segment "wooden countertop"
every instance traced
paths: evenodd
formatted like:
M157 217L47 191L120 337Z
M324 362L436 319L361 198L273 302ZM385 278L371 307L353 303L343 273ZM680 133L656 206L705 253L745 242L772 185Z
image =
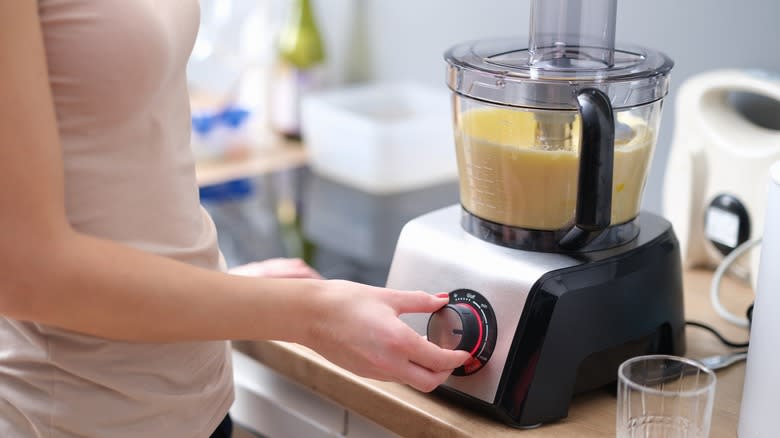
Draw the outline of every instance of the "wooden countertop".
M527 438L540 437L615 437L616 398L605 391L596 391L575 397L570 408L568 418L530 430L518 431L492 419L467 410L434 394L424 394L404 385L361 378L330 363L314 352L302 346L279 342L252 342L243 341L234 343L237 349L310 389L404 437L504 437L520 435ZM711 434L712 438L735 437L741 400L745 366L743 362L717 372L718 379ZM710 305L708 292L711 276L709 271L698 270L686 272L684 278L686 319L710 323L715 326L729 339L742 341L746 336L746 330L728 324L717 316ZM703 330L689 327L687 331L688 341L688 356L696 358L728 351L715 337ZM725 279L722 288L723 303L735 312L743 313L753 298L752 290L733 280Z

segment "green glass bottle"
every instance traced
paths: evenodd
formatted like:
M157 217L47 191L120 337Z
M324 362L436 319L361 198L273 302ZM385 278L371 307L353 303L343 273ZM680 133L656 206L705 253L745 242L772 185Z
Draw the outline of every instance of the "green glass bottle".
M286 137L300 139L301 134L300 107L301 101L306 94L322 86L323 82L323 68L325 60L325 50L321 35L312 9L311 0L293 0L290 17L280 31L277 49L277 59L271 75L269 95L269 121L273 130Z

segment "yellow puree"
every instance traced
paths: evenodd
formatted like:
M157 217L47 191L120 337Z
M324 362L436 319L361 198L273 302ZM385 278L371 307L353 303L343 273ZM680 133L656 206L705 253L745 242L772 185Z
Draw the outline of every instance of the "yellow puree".
M485 219L508 225L541 230L553 230L562 228L574 218L577 193L577 182L579 162L579 116L574 123L572 133L573 147L571 151L543 151L536 138L536 121L532 112L500 109L478 109L462 114L457 125L456 137L461 199L463 206L472 213ZM650 157L655 137L642 120L618 113L618 120L632 128L634 134L615 146L611 224L626 223L638 214Z

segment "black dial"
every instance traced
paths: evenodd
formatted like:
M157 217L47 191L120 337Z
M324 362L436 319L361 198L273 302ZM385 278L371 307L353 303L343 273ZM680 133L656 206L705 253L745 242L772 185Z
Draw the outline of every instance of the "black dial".
M496 323L495 316L490 305L482 295L474 291L465 289L460 289L450 293L450 303L432 314L428 322L427 335L429 340L443 348L468 351L473 357L461 367L455 370L452 374L461 376L473 373L480 369L489 359L495 346L496 338Z
M427 330L428 340L446 349L469 351L473 355L482 342L483 335L481 322L476 310L467 304L449 304L432 314L429 320Z

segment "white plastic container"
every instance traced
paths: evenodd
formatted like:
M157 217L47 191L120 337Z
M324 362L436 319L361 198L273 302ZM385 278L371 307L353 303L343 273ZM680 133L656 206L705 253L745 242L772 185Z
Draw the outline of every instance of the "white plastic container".
M308 96L302 103L302 125L303 137L309 154L311 167L314 172L339 182L370 193L383 194L408 191L456 179L457 171L449 98L446 87L439 89L411 83L363 85L322 92Z

